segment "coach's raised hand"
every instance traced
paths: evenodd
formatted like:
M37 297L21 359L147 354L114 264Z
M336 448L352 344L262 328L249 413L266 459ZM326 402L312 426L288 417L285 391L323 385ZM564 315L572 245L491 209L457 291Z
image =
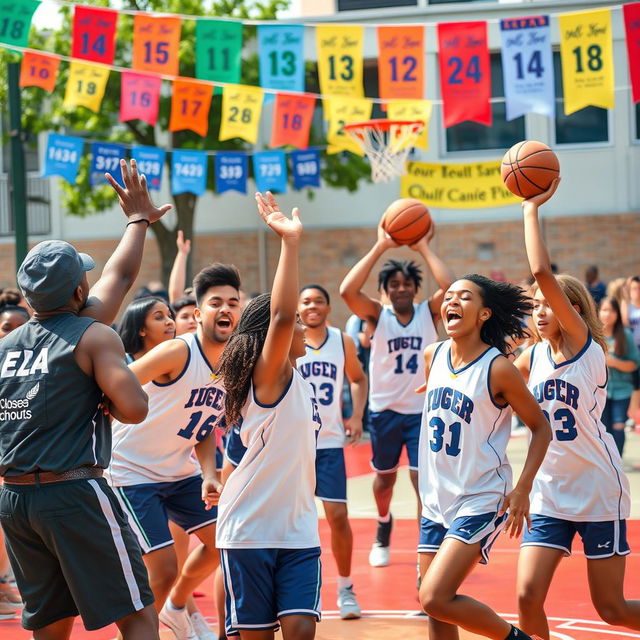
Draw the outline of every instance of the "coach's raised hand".
M125 188L121 187L108 172L104 175L118 195L120 205L129 221L145 220L150 224L156 221L172 208L172 204L167 204L157 207L153 204L147 188L146 176L138 172L136 160L132 158L129 169L126 160L121 159L120 164L122 176Z
M289 239L294 240L298 240L302 233L302 225L299 215L299 211L297 207L292 210L292 217L289 218L281 212L278 204L271 192L267 191L265 195L257 192L255 197L259 213L266 224L284 240Z

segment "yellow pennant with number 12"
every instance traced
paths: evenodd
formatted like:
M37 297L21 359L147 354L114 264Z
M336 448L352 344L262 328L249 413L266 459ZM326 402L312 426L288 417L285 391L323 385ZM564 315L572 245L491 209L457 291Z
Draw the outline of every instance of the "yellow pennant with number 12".
M80 62L73 60L70 65L63 107L83 106L97 113L99 110L105 91L109 75L109 69L105 67Z
M318 71L321 94L326 97L364 97L363 78L363 46L364 28L357 26L320 26L315 29L318 54Z
M564 113L568 115L588 106L595 106L610 109L614 108L614 72L611 24L611 13L609 9L559 15L559 24L561 39L561 55L564 98Z
M219 140L222 141L237 137L254 144L257 142L258 130L263 101L263 91L260 87L240 85L226 85L223 90L221 122Z

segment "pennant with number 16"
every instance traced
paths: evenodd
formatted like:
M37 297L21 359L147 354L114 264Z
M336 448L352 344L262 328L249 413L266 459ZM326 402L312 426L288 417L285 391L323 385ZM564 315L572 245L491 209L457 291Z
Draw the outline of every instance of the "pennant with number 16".
M138 73L130 71L123 71L121 75L121 90L120 113L119 119L124 122L135 119L140 119L155 127L158 116L161 85L163 81L161 77Z
M530 17L505 19L501 21L503 82L504 86L506 107L506 119L510 121L527 113L537 113L551 117L555 116L555 102L554 77L550 27L548 15Z

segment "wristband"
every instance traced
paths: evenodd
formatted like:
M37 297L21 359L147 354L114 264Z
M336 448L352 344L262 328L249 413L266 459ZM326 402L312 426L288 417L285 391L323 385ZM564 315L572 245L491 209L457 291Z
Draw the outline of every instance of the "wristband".
M128 222L126 226L128 227L129 225L138 223L143 222L144 222L147 224L147 228L149 227L151 223L150 222L148 219L136 219L138 220L133 220Z

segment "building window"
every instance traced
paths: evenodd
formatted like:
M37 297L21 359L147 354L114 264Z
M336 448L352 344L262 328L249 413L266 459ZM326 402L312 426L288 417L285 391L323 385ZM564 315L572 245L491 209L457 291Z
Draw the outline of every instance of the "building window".
M525 118L522 116L511 121L506 121L506 106L504 102L492 103L492 127L473 122L464 122L453 126L446 129L446 152L472 151L510 148L513 144L526 138L525 131ZM501 55L496 53L490 55L491 73L491 97L504 97L503 77L501 65Z
M640 140L640 103L636 103L634 106L635 112L635 136L636 140Z
M556 101L555 138L555 144L578 144L604 142L609 142L609 121L608 110L603 108L590 106L568 115L564 115L564 106L560 52L554 52L555 94L560 99Z
M430 4L444 4L453 3L474 2L485 2L489 0L427 0L429 5ZM499 0L493 0L497 2Z
M412 6L417 6L417 0L338 0L337 5L338 11L344 11L391 7Z

